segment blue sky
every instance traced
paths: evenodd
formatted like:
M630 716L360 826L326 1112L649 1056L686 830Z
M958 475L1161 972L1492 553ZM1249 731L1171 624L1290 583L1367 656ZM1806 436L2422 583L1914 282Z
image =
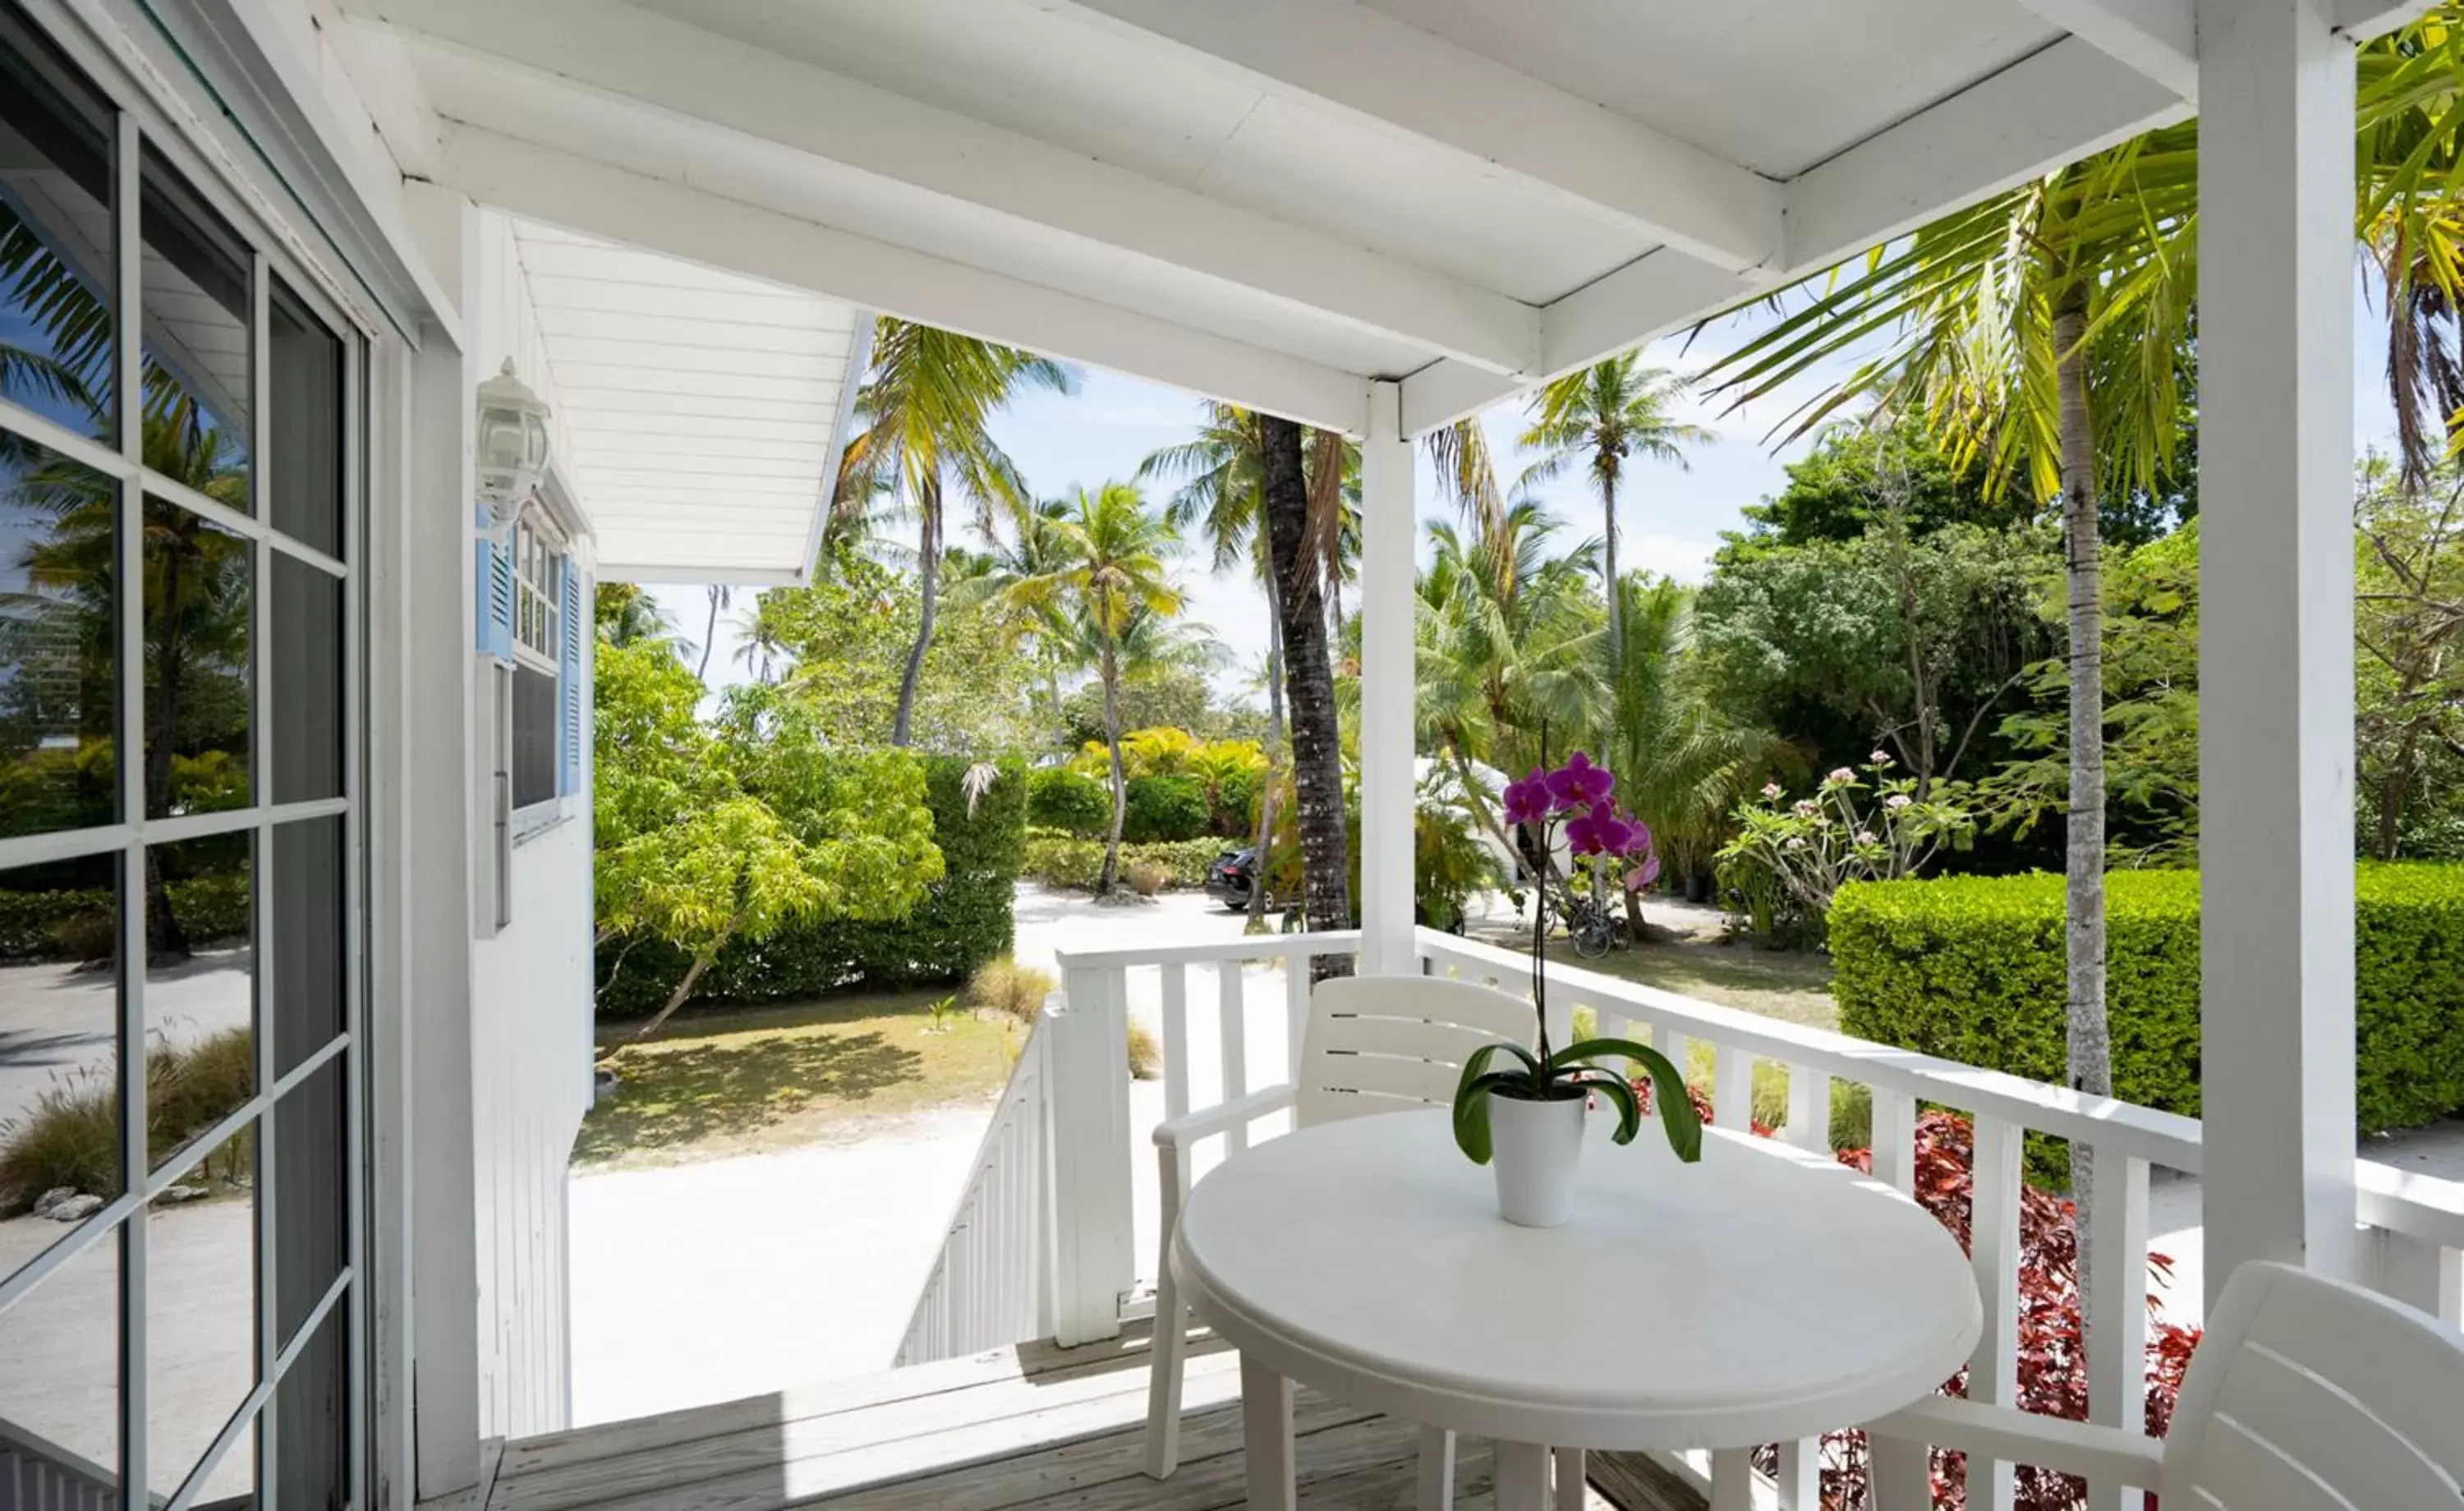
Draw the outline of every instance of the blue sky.
M1764 438L1788 406L1777 399L1730 416L1701 401L1688 405L1683 417L1717 432L1715 444L1697 449L1686 469L1651 463L1639 467L1619 510L1623 563L1695 582L1703 579L1722 532L1742 527L1742 510L1784 487L1786 463L1802 454L1802 446L1774 452ZM997 419L995 434L1040 495L1133 476L1140 458L1189 436L1199 420L1199 401L1182 391L1090 368L1075 397L1033 394ZM1193 616L1209 625L1236 656L1236 668L1218 680L1228 690L1243 684L1265 648L1265 604L1246 578L1214 578L1198 558L1181 568ZM2357 446L2388 448L2395 430L2386 395L2380 317L2357 296L2355 367ZM1597 534L1597 505L1575 474L1558 479L1538 492L1576 537ZM1499 405L1482 416L1503 479L1509 487L1524 464L1512 445L1526 419L1520 401ZM652 591L689 635L698 640L708 616L708 599L700 586L653 586ZM715 687L743 678L733 660L736 639L723 616L708 675ZM1699 346L1690 364L1679 337L1647 347L1650 361L1682 370L1701 362ZM1424 466L1419 470L1422 519L1449 516Z

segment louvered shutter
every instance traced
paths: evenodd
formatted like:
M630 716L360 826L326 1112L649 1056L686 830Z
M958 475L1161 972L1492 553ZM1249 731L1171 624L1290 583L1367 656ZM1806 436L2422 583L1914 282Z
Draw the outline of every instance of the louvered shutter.
M560 654L560 683L561 710L560 740L561 759L560 791L568 795L583 789L583 723L585 716L583 661L587 597L583 591L583 574L577 564L568 558L563 573L562 644Z
M476 610L475 642L478 652L510 663L514 657L515 562L510 542L497 543L483 532L474 543L474 568L476 583Z

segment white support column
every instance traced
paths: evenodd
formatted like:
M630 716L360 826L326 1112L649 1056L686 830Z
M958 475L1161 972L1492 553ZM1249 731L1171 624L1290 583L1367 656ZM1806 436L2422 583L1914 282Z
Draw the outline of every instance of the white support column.
M2200 313L2202 526L2202 960L2206 1271L2210 1308L2236 1264L2264 1258L2349 1277L2354 1259L2353 620L2351 518L2355 55L2352 43L2334 33L2330 0L2200 0Z
M1408 974L1414 971L1415 659L1414 646L1416 515L1412 444L1400 427L1400 384L1382 382L1370 384L1368 435L1362 449L1362 507L1359 775L1362 847L1361 875L1364 974Z

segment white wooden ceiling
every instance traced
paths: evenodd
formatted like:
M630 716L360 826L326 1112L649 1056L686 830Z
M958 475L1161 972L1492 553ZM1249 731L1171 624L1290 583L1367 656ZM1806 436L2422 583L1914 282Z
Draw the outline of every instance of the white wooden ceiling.
M340 49L401 165L518 214L1355 432L1365 427L1369 379L1398 380L1406 429L1440 424L1833 262L1940 212L2192 108L2190 0L344 0L351 17ZM2426 0L2326 0L2356 36L2391 26Z
M835 463L834 441L847 394L861 313L841 302L517 219L513 230L554 389L561 468L587 509L596 537L600 577L606 580L736 582L798 582L809 567Z

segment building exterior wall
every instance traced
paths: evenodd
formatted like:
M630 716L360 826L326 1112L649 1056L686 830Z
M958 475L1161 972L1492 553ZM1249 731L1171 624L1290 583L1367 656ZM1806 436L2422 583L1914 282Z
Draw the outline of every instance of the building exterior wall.
M470 1003L478 1297L480 1432L485 1435L515 1437L560 1430L570 1423L565 1170L590 1095L593 974L592 825L585 788L560 800L557 817L520 828L512 843L509 922L473 939ZM493 375L503 361L554 409L558 397L511 226L501 214L475 208L475 265L465 323L477 371ZM588 571L588 539L574 540L573 567ZM484 742L492 710L473 711ZM583 636L585 685L591 636ZM581 770L590 771L586 744Z

